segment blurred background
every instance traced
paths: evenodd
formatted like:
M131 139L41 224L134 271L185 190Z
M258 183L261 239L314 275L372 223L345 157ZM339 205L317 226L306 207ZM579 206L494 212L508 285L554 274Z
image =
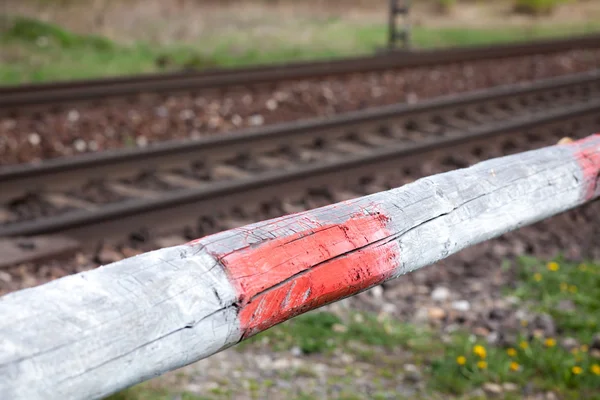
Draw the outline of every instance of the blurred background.
M277 1L131 0L57 1L3 0L1 28L2 54L0 80L4 83L13 83L170 70L280 62L370 53L384 45L387 37L388 1L335 0ZM504 0L500 1L468 0L416 0L411 4L412 44L416 47L432 47L494 43L591 32L600 29L599 2L594 0Z

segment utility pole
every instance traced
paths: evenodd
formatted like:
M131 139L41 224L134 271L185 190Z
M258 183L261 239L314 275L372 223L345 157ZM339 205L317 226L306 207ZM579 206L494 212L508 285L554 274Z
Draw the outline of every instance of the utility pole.
M390 51L398 48L398 42L401 42L401 47L406 50L408 50L410 46L410 25L409 20L410 0L389 0L389 24L388 46ZM402 16L402 23L399 27L398 20L398 16Z

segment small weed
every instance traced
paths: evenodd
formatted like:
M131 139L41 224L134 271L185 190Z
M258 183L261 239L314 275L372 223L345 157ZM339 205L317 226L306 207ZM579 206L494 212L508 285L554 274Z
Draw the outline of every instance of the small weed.
M355 393L343 391L338 398L340 400L363 400L364 398L364 396L359 395Z
M195 394L187 393L188 392L181 394L181 400L212 400L209 398L204 396L200 396ZM174 398L172 396L172 394L170 398ZM145 399L139 399L142 400L147 400Z
M140 386L135 386L119 392L108 397L104 400L139 400L143 399L148 400L166 400L168 397L168 392L161 390L150 390L143 388Z
M220 396L229 396L231 393L231 389L223 387L218 387L210 389L210 391L213 395Z
M262 383L265 388L270 388L274 386L275 384L275 382L269 379L267 379L262 382L264 383Z
M437 5L438 11L442 13L447 13L449 12L456 6L457 0L438 0Z
M295 371L294 375L298 377L317 378L319 377L319 375L316 371L311 368L307 366L299 366Z
M514 4L514 8L516 12L535 15L540 14L549 14L559 5L566 4L572 1L570 0L515 0Z
M391 379L395 377L396 376L395 372L388 368L381 368L377 371L377 375L384 378Z
M165 389L156 389L150 388L145 384L141 384L116 393L104 399L107 400L170 400L174 398L174 393ZM180 394L179 398L182 400L211 400L206 397L185 392Z

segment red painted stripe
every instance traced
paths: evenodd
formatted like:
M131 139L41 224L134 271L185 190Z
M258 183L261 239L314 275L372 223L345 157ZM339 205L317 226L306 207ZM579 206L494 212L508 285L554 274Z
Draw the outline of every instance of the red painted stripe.
M600 196L600 134L595 134L567 145L575 147L575 156L582 170L587 187L585 189L585 200L589 200L598 196Z
M398 261L397 245L386 240L391 236L386 227L387 218L381 214L354 216L342 224L321 225L318 229L305 229L295 234L265 242L254 248L248 248L221 256L215 255L223 264L240 297L240 322L246 338L304 312L356 293L382 282L394 271ZM315 222L306 213L298 217L297 227L301 229L307 222L315 227ZM378 241L373 246L363 247Z

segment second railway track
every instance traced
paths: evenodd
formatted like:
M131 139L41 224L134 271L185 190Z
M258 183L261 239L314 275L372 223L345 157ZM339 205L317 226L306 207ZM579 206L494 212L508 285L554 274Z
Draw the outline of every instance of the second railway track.
M202 85L197 75L187 76L190 80L180 86L181 91L169 92L169 82L162 82L163 88L154 92L153 82L139 83L137 91L128 95L104 98L98 93L118 83L94 84L89 94L83 83L70 88L68 84L56 90L79 91L91 101L75 100L70 103L57 98L52 100L52 89L47 88L36 94L35 88L0 92L0 129L0 166L134 146L144 147L149 144L172 139L228 134L245 127L262 126L320 116L334 115L371 107L402 103L412 104L418 101L451 93L461 93L507 84L545 79L600 67L600 40L576 44L566 41L536 49L535 44L520 44L518 49L499 53L497 47L468 51L473 61L465 62L457 49L448 52L457 57L434 63L434 51L424 66L414 61L419 58L412 53L389 56L389 67L370 72L337 74L345 64L338 61L340 69L328 69L329 73L318 79L307 77L310 63L302 67L304 78L283 80L276 68L269 74L257 71L264 76L261 84L247 76L239 75L235 72L204 76ZM238 77L226 85L221 78L234 75ZM32 103L14 100L25 95L30 96ZM363 69L369 70L370 62L365 59ZM530 51L517 57L527 47ZM417 63L412 67L405 67L412 62Z
M390 69L435 65L486 59L519 57L534 54L546 54L569 51L576 49L590 49L600 47L600 33L569 38L557 39L545 39L524 43L513 43L497 45L471 46L442 49L390 52L372 56L365 56L325 61L291 63L271 66L258 66L235 69L218 69L201 72L184 72L164 74L150 74L132 77L119 77L99 79L0 87L0 110L8 108L12 109L26 106L77 102L119 96L129 96L144 92L154 93L184 91L242 85L246 85L338 75L380 71Z
M524 85L514 85L427 101L414 105L390 106L323 119L280 125L234 135L204 138L195 142L163 143L146 149L124 150L87 155L71 159L55 159L35 165L19 165L0 168L0 218L0 238L60 234L74 237L88 245L109 237L116 241L133 232L146 229L168 232L193 223L195 219L229 209L278 197L293 196L312 188L345 184L374 173L401 172L407 175L433 157L441 158L455 167L462 164L463 153L481 152L489 145L500 146L502 153L540 146L565 135L587 134L600 126L600 72L592 72Z

